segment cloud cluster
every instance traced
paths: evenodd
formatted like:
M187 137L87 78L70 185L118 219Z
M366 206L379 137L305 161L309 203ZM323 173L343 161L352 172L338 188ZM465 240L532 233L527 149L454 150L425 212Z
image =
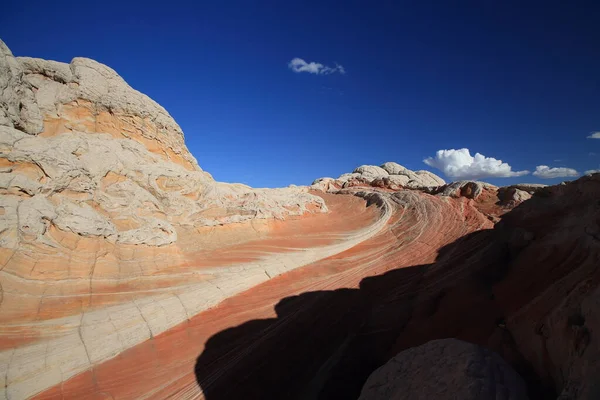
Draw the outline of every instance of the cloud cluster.
M544 165L539 165L533 173L533 175L539 178L545 179L549 179L567 177L576 177L580 175L575 169L562 167L558 167L552 168L548 166Z
M425 164L442 171L449 178L458 180L506 177L516 177L526 175L530 171L513 171L510 165L492 157L487 157L479 153L477 153L472 157L468 148L456 149L441 150L437 151L435 157L430 157L423 160Z
M595 131L597 132L590 132L592 133L588 136L586 137L589 139L600 139L600 131Z
M511 166L501 160L490 157L477 153L472 157L468 148L462 148L460 149L454 149L438 150L435 156L424 159L423 162L429 166L440 170L449 178L455 180L472 180L486 178L494 178L517 177L529 174L528 170L518 171L513 171ZM570 178L580 177L580 173L576 170L572 168L562 167L552 167L545 165L538 165L532 175L541 179ZM600 139L600 131L592 131L587 138L590 139ZM584 171L584 175L588 175L600 173L600 169L592 169ZM592 151L587 154L591 157L598 155ZM563 159L555 159L554 162L562 164Z
M341 74L345 74L345 70L343 66L336 63L335 67L326 66L320 63L314 62L307 63L306 61L300 58L293 58L288 64L288 66L293 72L298 73L305 72L320 75L326 75L338 72Z

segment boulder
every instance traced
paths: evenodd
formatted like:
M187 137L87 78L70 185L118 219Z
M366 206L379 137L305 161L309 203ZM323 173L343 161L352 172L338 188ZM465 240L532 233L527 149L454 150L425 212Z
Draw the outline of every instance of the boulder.
M412 172L401 165L397 163L393 162L387 162L379 166L391 175L402 175L407 173L407 171Z
M436 187L445 184L444 180L431 172L422 170L414 172L394 162L386 162L379 167L372 165L363 165L355 168L353 172L343 174L332 182L328 180L324 184L325 178L321 178L314 181L313 184L317 190L333 191L340 190L338 188L361 187L366 185L393 190L399 190L403 188L422 189Z
M404 176L408 178L408 182L401 186L406 186L412 188L434 187L444 185L445 181L438 176L428 171L422 170L416 171L412 171L399 164L392 162L386 162L380 166L391 175Z
M515 206L521 203L526 200L530 199L532 195L529 191L527 191L520 189L515 186L511 186L509 187L503 187L498 189L498 197L501 205L506 205Z
M522 378L498 355L477 345L454 339L439 339L403 351L370 375L363 387L359 400L428 400L432 399L491 400L503 399L518 400L528 400L526 387Z
M484 189L496 189L495 186L484 182L476 181L457 181L440 187L433 191L434 194L438 194L444 196L455 197L453 198L465 197L469 199L476 199L483 193Z
M380 167L372 165L363 165L354 169L353 173L358 173L362 175L366 179L370 181L374 180L375 178L387 176L390 174L387 171Z
M414 172L418 176L418 180L422 186L428 187L435 186L441 186L447 183L441 178L433 173L429 171L423 170L419 170Z

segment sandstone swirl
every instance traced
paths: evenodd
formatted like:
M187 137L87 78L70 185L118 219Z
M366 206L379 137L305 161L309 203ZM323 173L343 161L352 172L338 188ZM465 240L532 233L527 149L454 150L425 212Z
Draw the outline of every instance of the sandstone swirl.
M324 200L299 188L253 190L246 186L215 182L209 174L201 170L185 146L181 129L161 106L129 86L111 69L90 59L76 58L69 64L30 58L15 58L4 44L0 42L0 279L2 294L0 308L0 363L3 395L12 398L26 397L65 380L177 324L229 296L329 252L369 234L368 223L372 216L368 213L340 236L333 230L319 230L320 220L314 218L315 232L302 242L286 245L286 239L307 224L300 220L284 224L283 219L327 212ZM288 253L290 262L285 262L276 254ZM299 250L319 246L313 253Z
M111 69L90 59L76 58L69 64L15 56L0 41L0 362L1 398L132 399L136 398L275 399L381 398L381 394L408 393L404 376L440 398L452 398L465 385L492 398L539 398L584 399L597 397L599 307L600 175L588 176L569 184L552 187L522 185L500 188L480 182L446 182L428 171L412 171L392 161L379 166L364 165L336 179L320 178L309 187L262 189L217 182L199 166L185 146L182 130L163 107L130 87ZM428 368L419 360L425 357L432 370L418 374L411 368ZM432 382L429 372L449 373Z

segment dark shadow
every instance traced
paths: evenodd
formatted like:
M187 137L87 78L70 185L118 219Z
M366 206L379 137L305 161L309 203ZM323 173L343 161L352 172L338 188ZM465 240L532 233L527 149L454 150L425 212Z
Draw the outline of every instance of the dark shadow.
M251 321L219 333L209 339L195 366L196 379L207 400L254 399L356 399L369 375L401 350L440 338L454 337L491 348L505 358L527 381L532 399L555 398L550 382L540 382L517 350L509 330L504 323L506 306L494 296L493 286L509 272L512 254L506 244L499 239L496 229L472 233L441 249L435 263L393 270L382 275L363 279L358 289L310 292L282 299L275 307L277 318Z

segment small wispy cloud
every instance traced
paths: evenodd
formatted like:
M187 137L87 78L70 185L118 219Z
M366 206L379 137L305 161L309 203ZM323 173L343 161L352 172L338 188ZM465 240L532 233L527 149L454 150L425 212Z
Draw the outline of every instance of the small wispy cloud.
M589 139L600 139L600 131L596 131L594 132L590 132L590 135L586 137Z
M591 175L596 173L600 173L600 169L594 169L592 170L588 170L584 172L584 175Z
M452 179L479 179L491 177L497 178L504 177L517 177L525 175L530 171L512 171L512 167L508 164L492 157L487 157L479 153L477 153L472 157L468 148L456 149L441 150L437 151L435 157L429 157L423 160L424 163L434 168L441 170L448 177Z
M533 173L533 175L539 178L544 179L548 179L568 177L576 177L580 175L575 169L563 167L556 167L552 168L548 166L544 165L539 165Z
M288 68L290 68L293 72L298 73L305 72L313 74L322 75L326 75L336 73L345 74L346 72L344 67L336 63L334 67L327 66L317 62L307 62L300 58L293 58L288 64Z

